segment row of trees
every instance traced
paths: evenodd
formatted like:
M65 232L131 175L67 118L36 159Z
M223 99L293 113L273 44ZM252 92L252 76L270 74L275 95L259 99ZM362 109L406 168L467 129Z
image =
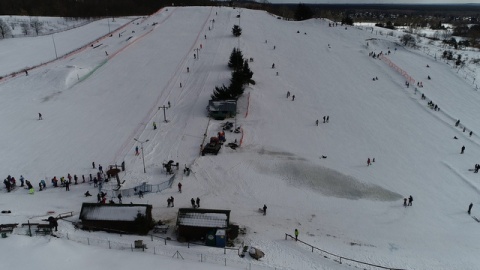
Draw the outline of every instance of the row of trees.
M236 100L244 93L245 85L251 84L255 86L255 82L252 78L253 74L249 67L248 60L244 59L241 50L237 48L234 48L230 56L228 66L232 71L231 75L230 84L228 87L224 85L220 87L217 86L211 96L211 100Z
M25 21L20 23L19 25L21 28L22 33L25 35L31 34L31 32L33 32L37 35L39 35L42 30L43 30L44 24L36 18L35 18L28 21L30 22ZM8 37L12 35L12 29L14 29L15 25L14 23L10 24L10 25L4 21L5 20L0 19L0 38L4 38Z

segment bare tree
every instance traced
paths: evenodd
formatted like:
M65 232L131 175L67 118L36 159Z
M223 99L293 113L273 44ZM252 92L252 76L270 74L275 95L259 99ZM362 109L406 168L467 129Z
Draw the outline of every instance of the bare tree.
M35 32L37 36L43 28L43 22L41 22L37 19L39 18L35 18L31 20L30 25L33 29Z
M447 29L446 29L442 31L442 39L445 40L449 38L449 36L450 38L452 34L451 30Z
M0 36L1 34L2 38L4 38L9 35L11 35L11 30L7 23L5 23L1 18L0 20Z
M404 34L400 39L401 42L406 46L412 46L412 47L416 46L416 42L415 37L410 34Z
M29 35L28 34L30 30L30 27L28 23L24 22L23 21L20 25L21 29L22 29L22 33L25 35Z

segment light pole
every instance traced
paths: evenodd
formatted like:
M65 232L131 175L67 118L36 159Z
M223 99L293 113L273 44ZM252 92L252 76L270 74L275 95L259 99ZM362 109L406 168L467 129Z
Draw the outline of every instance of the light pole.
M199 48L195 48L194 51L196 51L196 58L199 59Z
M144 173L146 173L145 163L144 156L144 152L143 143L145 143L149 141L148 139L145 141L141 141L135 138L133 139L141 144L142 155L142 159L143 163Z
M157 108L160 109L158 110L163 109L164 118L164 122L167 123L168 121L166 118L166 109L170 108L170 106L165 106L166 105ZM170 102L169 103L170 105Z
M52 35L52 39L54 47L55 53L56 58L58 58L56 47L53 33Z
M108 28L108 33L112 32L111 31L110 29L109 18L108 13L108 9L106 9L107 20Z

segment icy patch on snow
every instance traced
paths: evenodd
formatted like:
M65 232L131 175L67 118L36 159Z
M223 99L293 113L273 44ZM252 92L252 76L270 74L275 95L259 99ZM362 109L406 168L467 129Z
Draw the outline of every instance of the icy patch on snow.
M92 68L86 67L71 66L67 66L68 69L69 67L69 71L65 79L65 84L67 88L71 87L72 86L78 82L92 70Z
M401 195L374 184L363 183L354 177L346 175L334 170L321 166L305 162L301 157L296 157L291 154L276 152L262 150L262 153L276 153L275 158L281 157L282 161L264 159L260 162L256 163L257 170L263 174L274 174L278 175L287 182L296 186L301 185L306 186L323 194L323 195L355 200L360 199L387 201L393 201L401 199Z

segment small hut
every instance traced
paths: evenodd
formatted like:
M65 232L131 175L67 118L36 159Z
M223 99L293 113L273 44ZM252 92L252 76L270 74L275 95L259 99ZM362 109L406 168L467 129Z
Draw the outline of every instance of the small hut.
M190 208L180 208L178 212L177 221L177 230L178 238L188 241L193 241L198 240L205 241L206 244L211 246L224 247L226 244L226 230L228 229L229 225L230 210Z
M152 211L152 205L142 204L107 204L87 203L83 203L79 217L82 222L82 228L87 229L111 231L118 231L126 233L130 233L145 234L154 227L151 211Z
M217 120L223 120L227 118L235 117L237 109L237 102L234 100L224 100L218 101L210 100L207 108L209 113L209 116Z

